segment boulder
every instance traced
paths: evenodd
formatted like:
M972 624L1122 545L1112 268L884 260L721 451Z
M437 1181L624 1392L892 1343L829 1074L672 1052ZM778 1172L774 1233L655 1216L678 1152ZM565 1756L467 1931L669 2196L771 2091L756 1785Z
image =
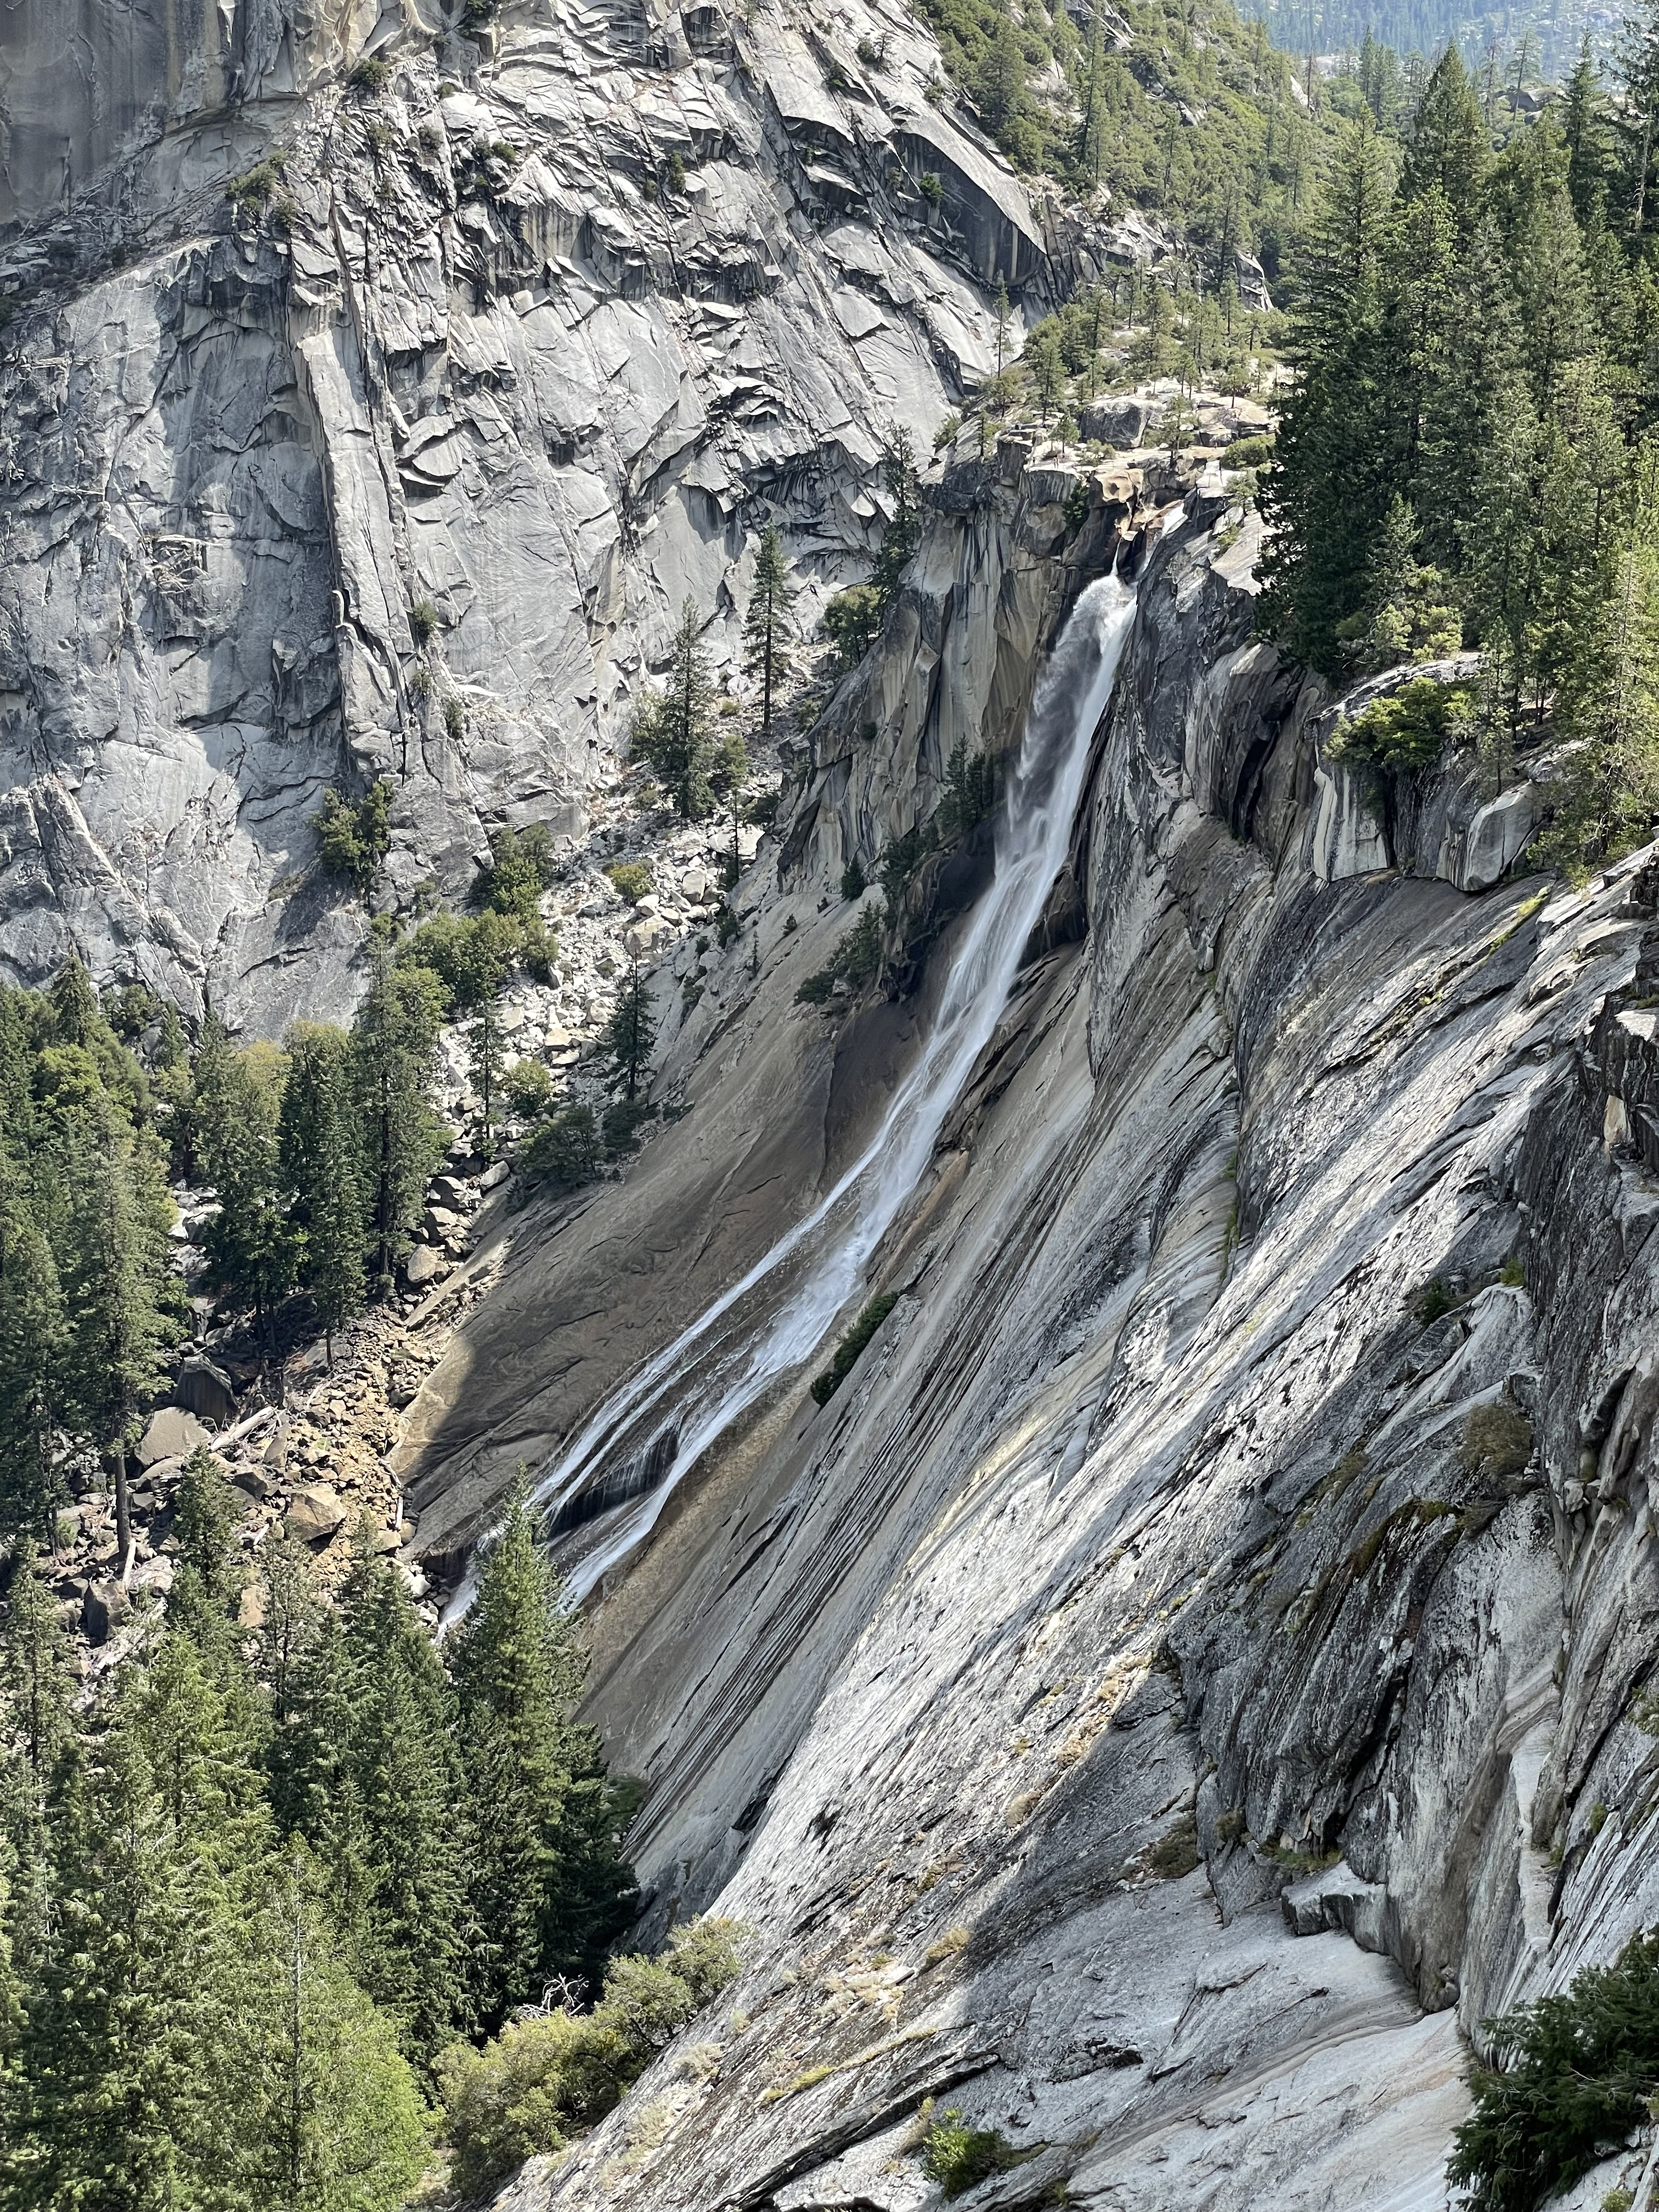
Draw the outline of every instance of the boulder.
M173 1395L175 1405L217 1426L226 1425L234 1419L237 1408L235 1394L230 1377L222 1367L203 1356L191 1356L181 1362Z
M447 1264L441 1252L434 1246L420 1245L411 1251L405 1264L405 1279L410 1286L417 1288L439 1280L447 1271Z
M484 1170L479 1177L479 1185L482 1191L492 1190L506 1181L511 1171L510 1164L506 1160L498 1160Z
M456 1176L440 1175L434 1178L430 1188L431 1197L438 1206L454 1210L464 1210L468 1203L468 1194L465 1186Z
M142 1466L148 1468L162 1460L185 1457L196 1449L210 1442L210 1432L185 1407L175 1406L159 1408L149 1422L136 1454Z
M131 1613L131 1595L118 1579L100 1579L89 1583L82 1601L82 1623L84 1632L94 1645L106 1644Z
M1131 451L1142 445L1158 410L1155 402L1131 394L1089 402L1079 412L1079 434L1085 440L1112 444L1121 451Z
M332 1536L346 1520L346 1508L332 1487L325 1484L299 1485L293 1492L287 1516L288 1532L303 1543L319 1543Z

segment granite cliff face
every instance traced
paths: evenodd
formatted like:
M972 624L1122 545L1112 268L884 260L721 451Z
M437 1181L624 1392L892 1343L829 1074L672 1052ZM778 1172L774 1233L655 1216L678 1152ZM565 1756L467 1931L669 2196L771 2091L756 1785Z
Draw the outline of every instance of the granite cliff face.
M1364 784L1326 749L1336 708L1251 638L1253 541L1202 480L1161 522L1105 508L1069 538L1049 472L1033 465L1013 484L957 477L881 652L843 690L783 824L783 890L750 889L764 915L810 910L848 848L914 820L954 696L994 721L1093 567L1144 562L1134 629L1095 752L1071 869L989 1048L860 1291L899 1299L841 1393L817 1407L799 1372L703 1460L594 1602L594 1713L618 1762L651 1782L635 1839L655 1917L714 1906L756 1930L745 1979L586 2144L507 2192L513 2207L918 2208L935 2199L915 2156L920 2100L950 2100L1029 2154L974 2201L1123 2206L1437 2204L1469 2034L1485 2014L1568 1979L1659 1911L1652 1834L1653 1738L1640 1723L1656 1598L1651 1482L1653 877L1643 856L1574 894L1522 874L1480 889L1483 797L1459 763L1414 793ZM610 1208L647 1204L723 1112L745 1055L706 1053L692 1110L637 1173L518 1263L545 1271ZM833 911L769 953L741 1017L757 1034L798 1032L796 1077L855 1048L817 1008L784 1009L839 918ZM969 576L990 573L997 619L958 630ZM1583 2201L1638 2172L1645 2151L1600 2169ZM612 1504L564 1540L578 1561ZM1026 562L1048 613L1021 616ZM508 1328L513 1274L484 1325Z
M10 975L38 981L76 942L99 976L138 977L258 1031L349 1007L365 919L317 869L311 820L325 787L394 777L393 842L380 902L407 907L422 885L455 892L492 825L538 819L574 836L630 702L688 596L708 615L716 663L730 664L759 526L775 518L807 586L804 612L864 566L881 523L878 443L898 423L926 447L954 396L991 358L986 286L1046 277L1043 228L1006 167L925 97L938 52L903 10L849 5L827 24L808 11L510 4L472 37L447 34L434 8L256 2L244 8L86 7L66 43L61 9L13 9L0 69L0 292L13 306L0 365L0 945ZM1086 267L1090 241L1071 228L1065 263ZM436 617L429 647L410 630L411 607Z
M429 1561L453 1575L520 1457L545 1470L597 1407L750 1270L855 1159L924 1048L994 862L984 834L926 860L892 998L796 1000L853 919L839 883L933 812L954 749L1012 743L1081 593L1115 567L1139 596L1059 876L993 1035L846 1304L896 1300L842 1390L820 1407L793 1366L667 1488L672 1449L595 1469L563 1495L562 1553L594 1572L592 1718L648 1790L635 1839L653 1929L713 1906L753 1929L744 1980L574 2153L514 2185L513 2207L814 2212L929 2205L913 2120L929 2094L1003 2130L1023 2158L976 2195L983 2206L1429 2208L1463 2099L1464 2038L1487 2012L1565 1981L1659 1915L1648 1686L1659 1589L1652 1497L1659 1153L1659 875L1645 854L1573 893L1523 872L1537 787L1488 798L1472 764L1381 787L1331 744L1350 714L1253 638L1255 532L1204 456L1130 455L1092 479L1012 445L946 456L921 550L881 642L790 760L776 830L739 884L734 943L663 963L661 1094L683 1108L622 1179L514 1216L467 1264L491 1284L410 1409L396 1457ZM923 91L937 58L898 12L508 8L472 40L407 9L85 9L76 71L55 70L55 10L20 9L3 64L4 283L29 289L3 339L0 957L33 981L68 948L264 1029L349 1004L366 919L317 874L308 819L326 785L397 780L386 902L463 884L488 827L537 818L579 836L622 714L688 592L730 656L757 523L777 514L814 594L857 572L879 519L871 467L889 422L927 433L990 343L986 288L1110 249L1041 210ZM1644 2153L1607 2163L1580 2196L1637 2179ZM738 1321L767 1325L769 1277Z

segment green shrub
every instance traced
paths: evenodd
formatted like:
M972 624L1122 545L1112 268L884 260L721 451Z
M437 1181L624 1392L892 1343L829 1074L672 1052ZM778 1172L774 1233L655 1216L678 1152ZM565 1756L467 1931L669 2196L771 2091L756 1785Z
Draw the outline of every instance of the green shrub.
M554 1095L552 1078L547 1066L538 1060L523 1057L507 1073L505 1081L506 1095L514 1110L524 1119L534 1119L550 1110Z
M515 917L526 933L533 933L541 922L539 899L554 880L556 871L550 835L544 823L531 823L520 832L507 826L489 838L491 861L477 872L470 896L471 904Z
M1546 1996L1482 2025L1482 2037L1494 2063L1471 2067L1474 2112L1456 2131L1447 2176L1486 2212L1531 2212L1547 2197L1567 2189L1648 2119L1648 2100L1659 2091L1659 1929L1632 1937L1613 1966L1581 1972L1565 1994Z
M1468 684L1443 684L1430 678L1420 678L1376 702L1337 730L1329 748L1334 757L1364 759L1389 772L1413 772L1437 763L1448 741L1457 742L1467 737L1474 724L1471 688Z
M599 1131L591 1106L573 1104L542 1121L525 1146L518 1164L526 1188L542 1183L557 1189L574 1189L596 1178L601 1161Z
M738 1944L744 1931L741 1923L728 1918L701 1917L678 1926L672 1934L663 1956L665 1966L688 1986L698 2009L710 2002L738 1977L741 1963Z
M332 788L324 794L322 807L312 822L319 835L322 865L329 873L347 877L365 896L389 848L388 808L392 787L386 781L377 782L363 798L355 802Z
M423 921L398 951L398 966L424 968L440 978L448 994L450 1012L471 1011L495 994L522 949L523 933L514 917L489 910L472 918L442 910Z
M1449 1288L1441 1278L1436 1276L1419 1291L1411 1303L1411 1312L1419 1325L1425 1327L1451 1310L1455 1302Z
M827 1403L842 1384L878 1328L899 1301L897 1293L879 1296L862 1310L854 1325L838 1346L830 1368L815 1378L811 1386L811 1395L820 1406Z
M999 762L996 756L984 752L969 757L965 740L959 740L946 765L944 787L935 817L938 835L948 842L962 836L994 811L999 794Z
M1275 441L1270 434L1258 434L1242 436L1234 440L1223 452L1220 458L1221 465L1227 470L1240 470L1263 466L1272 458Z
M453 2158L451 2183L463 2198L482 2195L532 2155L561 2148L569 2136L601 2118L690 2020L736 1977L739 1924L726 1920L698 1920L677 1931L658 1961L631 1954L611 1962L599 2002L586 2019L562 2011L513 2024L480 2050L459 2044L440 2054L434 2069Z
M1075 535L1087 520L1092 500L1091 488L1087 478L1084 477L1070 488L1062 504L1062 516L1068 534Z
M717 911L714 926L717 943L723 950L739 932L740 925L738 917L729 902L723 902Z
M285 175L285 163L283 155L274 155L252 168L231 180L225 187L225 196L234 206L258 208L270 203Z
M654 1117L654 1109L641 1098L621 1100L609 1108L604 1115L603 1128L607 1155L615 1158L634 1152L637 1146L637 1132L643 1123Z
M944 194L942 179L938 173L926 172L918 179L918 188L921 196L930 207L936 209L941 204Z
M817 1005L825 1003L832 994L835 978L833 968L826 968L806 977L798 988L795 995L796 1002Z
M1189 1815L1148 1851L1148 1863L1152 1872L1162 1880L1181 1879L1195 1869L1200 1863L1195 1820Z
M616 863L607 866L603 872L628 905L635 907L653 888L653 875L648 864L637 863Z
M867 886L867 879L860 860L855 854L842 872L840 880L841 893L843 900L853 901L860 897Z
M421 600L411 605L409 611L409 622L412 639L417 649L423 649L435 634L439 619L436 609L429 600Z
M838 942L832 964L855 992L863 991L879 979L884 958L884 935L881 914L873 905L863 908L855 925Z
M921 2163L925 2174L940 2185L947 2199L959 2197L991 2176L1018 2164L1018 2155L1000 2131L969 2127L959 2108L945 2110L927 2126L923 2140Z
M465 734L467 726L465 708L462 701L453 694L446 699L444 708L444 723L447 734L453 741L459 742Z
M390 64L381 58L367 56L359 59L349 73L349 82L353 89L371 96L379 94L389 81L392 74Z
M931 819L890 842L879 857L878 875L890 908L897 911L909 884L927 856L937 848L938 831Z
M482 2050L459 2044L439 2054L434 2069L453 2154L451 2183L465 2198L483 2195L532 2156L563 2148L574 2086L582 2083L584 2106L592 2107L598 2081L606 2075L619 2085L626 2058L620 2039L587 2021L562 2012L510 2025Z
M884 612L882 594L874 585L857 585L834 595L826 605L822 619L823 633L835 648L837 668L844 672L863 659L879 632Z
M1521 1472L1531 1459L1534 1445L1534 1432L1531 1424L1517 1409L1501 1399L1497 1402L1475 1408L1467 1419L1459 1457L1465 1474L1498 1480Z

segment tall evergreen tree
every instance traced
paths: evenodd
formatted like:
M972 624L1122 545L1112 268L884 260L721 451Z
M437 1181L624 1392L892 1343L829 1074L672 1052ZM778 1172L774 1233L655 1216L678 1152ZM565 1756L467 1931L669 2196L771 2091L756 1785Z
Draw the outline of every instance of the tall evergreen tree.
M556 1577L537 1546L535 1520L521 1483L500 1530L483 1552L474 1606L453 1639L452 1665L460 1710L461 1743L473 1802L489 1810L477 1831L474 1899L480 1931L477 1967L480 2014L485 2024L497 2022L514 2004L538 2001L546 1982L561 1972L596 1979L604 1946L629 1916L633 1888L618 1838L627 1803L604 1778L592 1735L572 1721L586 1666L572 1618L562 1610Z
M1472 225L1479 213L1479 188L1490 155L1487 129L1455 42L1450 42L1430 76L1416 112L1401 182L1402 198L1413 201L1437 186L1453 211L1467 225Z
M161 1353L178 1336L180 1291L170 1268L167 1235L173 1212L153 1133L134 1130L106 1097L100 1094L68 1104L56 1115L51 1149L61 1196L61 1231L54 1239L69 1331L70 1401L77 1424L95 1440L114 1479L118 1550L124 1564L131 1545L127 1456L137 1433L140 1416L161 1386Z
M66 1386L64 1361L69 1346L68 1319L50 1242L34 1220L19 1177L0 1154L0 1539L25 1534L49 1543L65 1486L54 1462L54 1441Z
M630 965L606 1030L606 1042L613 1068L626 1079L628 1097L635 1098L641 1076L648 1074L655 1039L655 1025L636 952L630 959Z
M252 1306L268 1350L271 1317L294 1283L301 1249L290 1201L281 1171L279 1127L287 1061L268 1044L237 1051L220 1030L199 1055L196 1071L195 1103L198 1160L218 1199L218 1209L204 1231L204 1243L216 1281Z
M704 818L712 805L711 771L715 750L710 719L714 687L701 637L701 623L693 601L684 601L673 637L668 680L665 691L641 702L633 722L629 745L635 757L647 762L665 783L682 818L690 821Z
M788 643L792 630L791 609L794 595L789 581L789 569L775 522L769 520L762 535L744 628L744 669L761 686L761 742L769 743L775 690L788 668Z
M288 1038L289 1071L283 1094L278 1142L281 1179L301 1241L300 1274L325 1331L325 1356L331 1365L334 1334L362 1310L364 1303L365 1192L362 1129L352 1094L353 1065L348 1037L337 1028L298 1024Z
M362 1119L370 1267L383 1296L390 1292L395 1266L409 1250L428 1182L443 1154L444 1139L430 1101L437 1034L443 1011L442 986L424 969L401 969L383 961L354 1024L350 1040L355 1097Z

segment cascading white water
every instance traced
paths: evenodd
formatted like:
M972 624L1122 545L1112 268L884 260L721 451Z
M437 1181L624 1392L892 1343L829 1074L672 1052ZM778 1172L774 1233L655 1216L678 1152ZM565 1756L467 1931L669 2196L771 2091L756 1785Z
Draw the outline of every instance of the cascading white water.
M778 1375L806 1361L848 1300L866 1264L921 1176L945 1120L1000 1019L1023 952L1065 858L1095 729L1107 705L1134 609L1134 590L1109 575L1082 592L1039 684L1009 784L995 844L995 873L955 953L930 1035L867 1146L820 1202L700 1316L605 1401L534 1486L534 1502L555 1515L623 1455L643 1454L655 1440L667 1465L571 1572L567 1594L579 1601L649 1533L681 1479ZM793 1260L799 1279L759 1329L721 1333L720 1325L758 1285ZM449 1607L454 1618L471 1602L471 1576ZM661 1433L673 1416L672 1442Z

